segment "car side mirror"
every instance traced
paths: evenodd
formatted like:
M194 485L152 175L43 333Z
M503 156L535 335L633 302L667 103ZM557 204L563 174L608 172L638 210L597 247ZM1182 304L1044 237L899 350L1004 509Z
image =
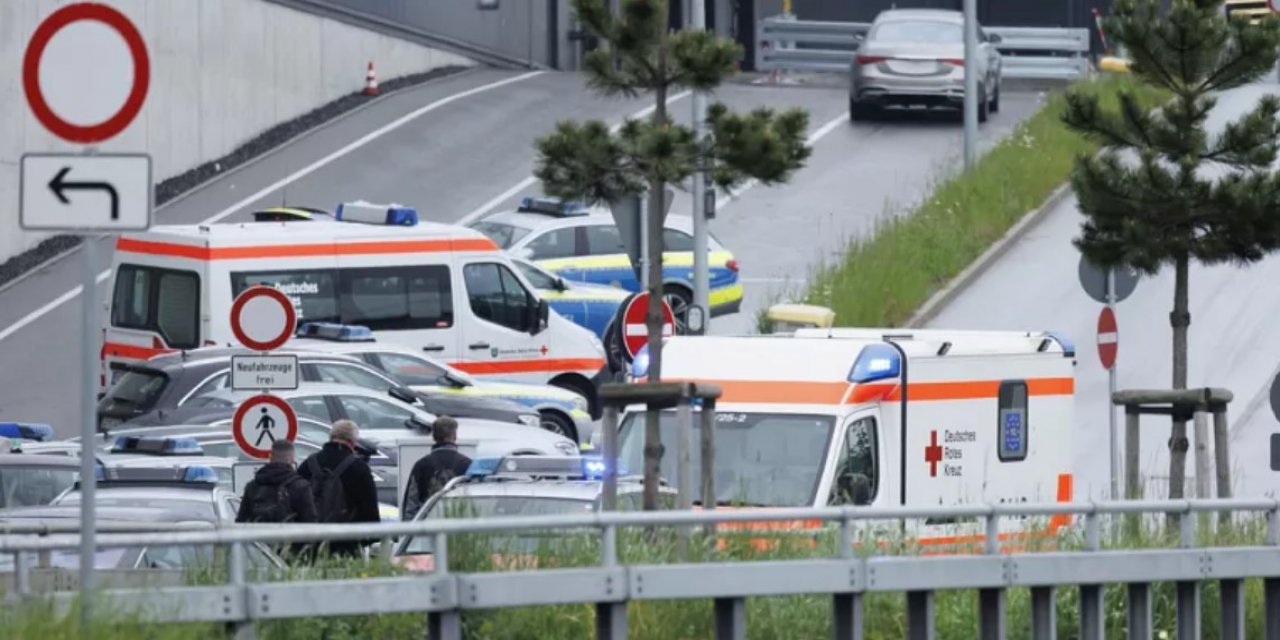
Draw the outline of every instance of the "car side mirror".
M402 402L409 404L415 404L418 399L417 395L408 389L400 387L392 387L388 390L388 394L392 397Z
M406 428L417 431L428 431L432 429L432 426L428 424L416 417L410 417L405 422Z
M988 34L987 38L988 42L994 44L998 44L1002 42L1002 37L996 34Z
M557 277L555 281L555 286L556 290L562 292L568 290L568 285L562 277Z
M549 305L545 300L534 298L529 306L529 316L526 323L531 335L535 335L541 332L547 327L549 319Z
M871 500L871 486L870 479L867 475L859 473L848 473L841 476L838 483L840 492L849 500L850 504L857 506L868 505Z

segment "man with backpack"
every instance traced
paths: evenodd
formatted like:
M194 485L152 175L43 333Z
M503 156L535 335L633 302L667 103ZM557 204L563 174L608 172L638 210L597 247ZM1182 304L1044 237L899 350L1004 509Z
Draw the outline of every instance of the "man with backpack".
M307 459L298 470L299 475L310 482L318 516L318 522L327 523L380 522L380 518L376 488L370 467L355 452L359 436L359 428L351 420L338 420L332 427L329 441L321 450ZM361 547L377 541L372 540L334 541L328 545L330 554L353 556L361 554Z
M448 482L455 477L465 475L472 459L459 451L456 444L458 423L454 419L447 416L440 416L433 423L432 432L435 443L430 454L417 461L410 472L409 480L403 500L402 519L413 520L416 514L431 496L443 489Z
M246 486L236 519L237 523L313 523L318 520L310 484L295 471L295 449L292 442L283 439L274 441L271 447L269 462L258 470Z

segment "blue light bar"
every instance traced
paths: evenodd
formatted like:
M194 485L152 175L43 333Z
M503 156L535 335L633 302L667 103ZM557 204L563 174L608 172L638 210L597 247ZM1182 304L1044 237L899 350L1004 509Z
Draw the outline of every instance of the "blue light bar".
M123 453L168 456L185 455L203 455L203 449L195 439L187 438L174 438L147 436L121 436L116 438L110 453Z
M863 383L886 379L897 378L901 372L901 357L899 352L891 345L884 343L867 345L859 354L848 377L848 382Z
M335 323L313 322L302 324L296 333L297 337L320 339L339 342L374 342L375 338L370 328L359 325L347 325Z
M583 203L572 201L564 201L552 198L540 198L524 197L517 211L527 213L538 213L563 217L578 216L584 216L589 213Z
M53 435L53 430L51 426L46 424L34 423L0 422L0 437L25 440L44 441L52 439Z
M198 465L187 467L184 472L183 479L184 482L201 482L218 483L218 478L217 473L211 468L207 466Z
M469 477L482 477L491 475L496 472L501 461L501 458L477 458L472 461L467 470L466 475Z
M633 378L640 379L647 377L650 360L648 350L648 346L646 343L635 355L631 365L631 374Z
M603 457L595 456L583 456L581 460L583 476L588 479L597 480L603 479L606 471L608 462ZM628 475L628 469L619 460L616 464L616 476L622 476Z
M339 221L390 226L414 226L418 224L419 218L415 209L397 204L384 205L374 204L362 201L347 203L340 203L334 213L334 218Z

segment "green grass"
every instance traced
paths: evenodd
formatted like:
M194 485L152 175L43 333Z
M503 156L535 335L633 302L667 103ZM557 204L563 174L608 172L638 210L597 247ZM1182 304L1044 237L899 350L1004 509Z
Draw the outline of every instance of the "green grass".
M539 568L597 565L600 551L594 535L508 537L475 535L450 538L451 569L462 573L502 570L493 563L493 549L536 556ZM466 612L463 619L466 638L473 640L575 640L592 637L594 613L590 604ZM413 614L271 621L258 625L258 637L264 640L420 638L425 636L425 616ZM826 638L830 636L831 601L828 596L758 597L748 600L748 637L754 640ZM637 640L708 639L712 634L712 602L704 600L630 603L628 610L630 637ZM825 532L815 536L769 535L777 544L760 550L748 543L748 534L720 536L728 542L718 549L708 540L695 538L688 553L689 562L730 561L746 562L789 558L834 557L835 536ZM118 609L102 607L107 613L95 619L95 639L224 640L230 636L221 625L163 625L140 622ZM77 638L74 611L64 618L39 601L0 609L0 640ZM677 542L670 532L622 531L619 537L620 560L628 565L678 562ZM975 591L937 593L936 624L939 638L974 638L977 623ZM905 633L904 599L900 593L872 593L865 598L866 638L879 640L900 639ZM319 569L293 570L269 579L282 580L316 576L366 578L398 572L378 562L332 562ZM1204 530L1198 542L1204 546L1261 545L1265 528L1262 521L1246 521L1220 533ZM1029 637L1029 591L1022 588L1007 591L1007 636L1015 640ZM1177 541L1162 534L1162 522L1146 529L1122 534L1122 538L1105 546L1131 549L1175 547ZM1078 639L1077 589L1064 587L1057 591L1059 638ZM1154 629L1172 634L1174 627L1174 586L1158 583L1153 589ZM1123 585L1108 586L1105 596L1108 637L1123 637L1125 592ZM1246 637L1261 637L1263 621L1262 584L1257 580L1246 581L1247 604ZM1217 583L1205 582L1202 595L1203 639L1217 639ZM1068 550L1082 547L1078 532L1072 532L1046 544ZM892 544L876 553L913 554L910 545ZM206 583L213 572L202 572L191 579ZM758 540L768 534L756 533L749 536Z
M1040 109L979 159L972 169L940 182L927 199L905 215L882 217L871 234L850 242L841 261L818 267L805 295L805 301L834 309L838 326L900 326L934 293L971 263L1028 212L1041 205L1053 191L1067 180L1076 157L1096 151L1095 146L1067 129L1059 119L1065 101L1061 92L1050 95ZM1118 91L1135 87L1129 77L1110 77L1076 84L1074 88L1099 95L1108 109L1116 107ZM1155 90L1137 89L1142 102L1155 106L1161 99Z

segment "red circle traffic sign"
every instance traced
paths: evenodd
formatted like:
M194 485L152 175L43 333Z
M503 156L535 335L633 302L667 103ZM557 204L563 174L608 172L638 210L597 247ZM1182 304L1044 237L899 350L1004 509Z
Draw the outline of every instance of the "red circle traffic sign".
M281 433L287 441L295 441L298 430L297 416L288 403L276 396L263 394L251 397L243 402L236 410L232 422L233 436L237 444L246 455L261 459L269 459L271 447ZM282 432L280 422L284 423Z
M621 327L624 347L628 355L632 358L647 344L648 334L646 319L648 308L649 292L642 292L633 296L628 302L622 315ZM670 306L664 299L662 306L664 318L662 332L663 337L669 337L674 334L675 318Z
M52 13L35 30L25 51L22 70L24 91L32 112L40 123L53 134L69 142L86 144L106 140L120 133L131 123L141 110L148 90L150 77L149 60L145 44L138 30L124 14L109 6L96 3L77 3L65 6ZM80 125L67 121L54 112L47 102L40 87L39 76L40 61L50 41L57 32L69 25L83 20L98 21L111 28L124 39L133 62L133 84L125 101L116 113L100 123L89 125Z
M1118 327L1113 310L1108 307L1104 307L1099 317L1097 325L1097 334L1098 352L1101 363L1104 368L1109 370L1114 366L1118 350Z
M259 351L271 351L284 345L293 335L296 324L296 314L292 301L283 293L272 287L257 285L249 288L236 297L231 308L230 319L232 332L238 341L248 348Z

